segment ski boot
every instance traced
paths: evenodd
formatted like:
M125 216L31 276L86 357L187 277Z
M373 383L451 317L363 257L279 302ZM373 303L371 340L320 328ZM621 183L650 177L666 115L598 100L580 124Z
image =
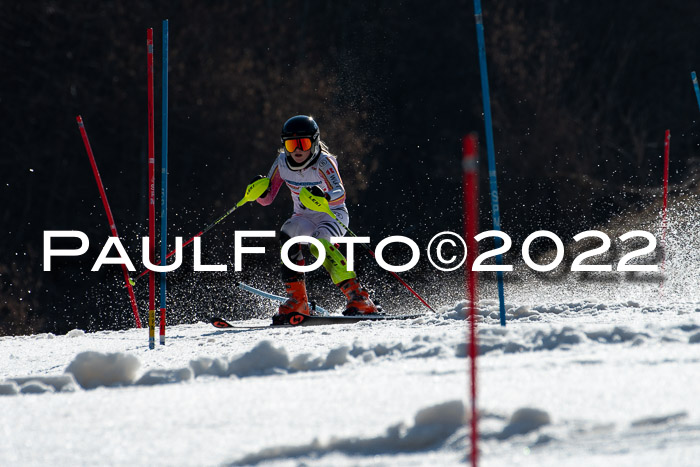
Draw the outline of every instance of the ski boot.
M306 315L309 315L308 299L305 285L305 281L303 279L299 280L287 282L285 284L286 293L288 298L279 308L277 313L272 317L273 325L287 324L289 315L293 313L298 313Z
M373 314L377 314L379 310L369 297L366 289L362 288L356 278L352 278L344 281L338 284L342 292L347 298L346 310L342 314L346 316L352 316Z

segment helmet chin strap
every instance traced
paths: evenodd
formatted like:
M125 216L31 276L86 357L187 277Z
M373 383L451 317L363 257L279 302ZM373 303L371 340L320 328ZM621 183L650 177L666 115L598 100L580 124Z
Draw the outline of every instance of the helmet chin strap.
M316 141L313 147L316 151L314 155L310 155L304 162L300 163L295 162L293 158L290 153L285 151L286 153L286 159L287 165L291 170L298 171L302 170L311 165L317 160L321 153L320 146Z

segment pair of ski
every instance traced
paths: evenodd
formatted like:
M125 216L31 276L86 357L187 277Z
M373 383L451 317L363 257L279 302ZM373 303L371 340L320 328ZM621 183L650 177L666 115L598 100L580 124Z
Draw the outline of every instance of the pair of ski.
M293 326L321 325L336 324L348 324L363 321L402 320L418 318L422 314L398 315L389 315L382 313L366 315L347 316L343 315L333 315L323 308L313 303L309 305L312 311L310 315L306 315L298 313L292 313L287 316L285 322L281 324L271 324L270 327ZM239 288L249 292L275 301L282 302L286 301L286 298L281 296L262 291L246 284L238 283ZM210 322L217 328L222 329L235 329L240 327L231 324L224 319L219 317L213 317Z

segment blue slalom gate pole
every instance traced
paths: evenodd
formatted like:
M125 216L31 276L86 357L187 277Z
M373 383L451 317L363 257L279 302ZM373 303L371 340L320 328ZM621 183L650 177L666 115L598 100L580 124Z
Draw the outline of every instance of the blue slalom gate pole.
M168 122L168 20L163 20L163 25L162 38L163 42L162 49L162 154L161 189L161 236L160 240L161 252L161 265L165 265L167 253L167 190ZM160 344L165 345L166 285L166 272L160 272Z
M698 103L699 108L700 106L700 88L698 84L698 79L695 71L692 71L691 74L692 81L693 83L696 96Z
M501 231L500 222L500 214L498 196L497 177L494 148L491 111L487 68L485 50L484 30L483 26L481 4L481 0L474 0L475 16L479 57L484 116L485 120L485 128L489 174L490 196L491 200L493 224L493 229L497 231ZM497 278L500 309L500 325L506 326L505 317L504 280L502 271L497 271ZM499 249L502 245L502 239L495 237L495 247ZM496 263L499 267L504 263L500 254L496 256Z

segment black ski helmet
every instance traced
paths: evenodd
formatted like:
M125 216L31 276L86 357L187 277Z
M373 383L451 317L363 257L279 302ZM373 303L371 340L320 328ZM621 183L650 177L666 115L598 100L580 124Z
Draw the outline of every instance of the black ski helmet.
M320 130L317 124L311 116L299 115L288 119L283 126L281 133L281 140L284 147L285 140L306 137L310 138L312 142L311 151L311 156L304 162L300 164L295 162L288 151L284 149L288 166L293 170L300 170L314 163L320 154Z

